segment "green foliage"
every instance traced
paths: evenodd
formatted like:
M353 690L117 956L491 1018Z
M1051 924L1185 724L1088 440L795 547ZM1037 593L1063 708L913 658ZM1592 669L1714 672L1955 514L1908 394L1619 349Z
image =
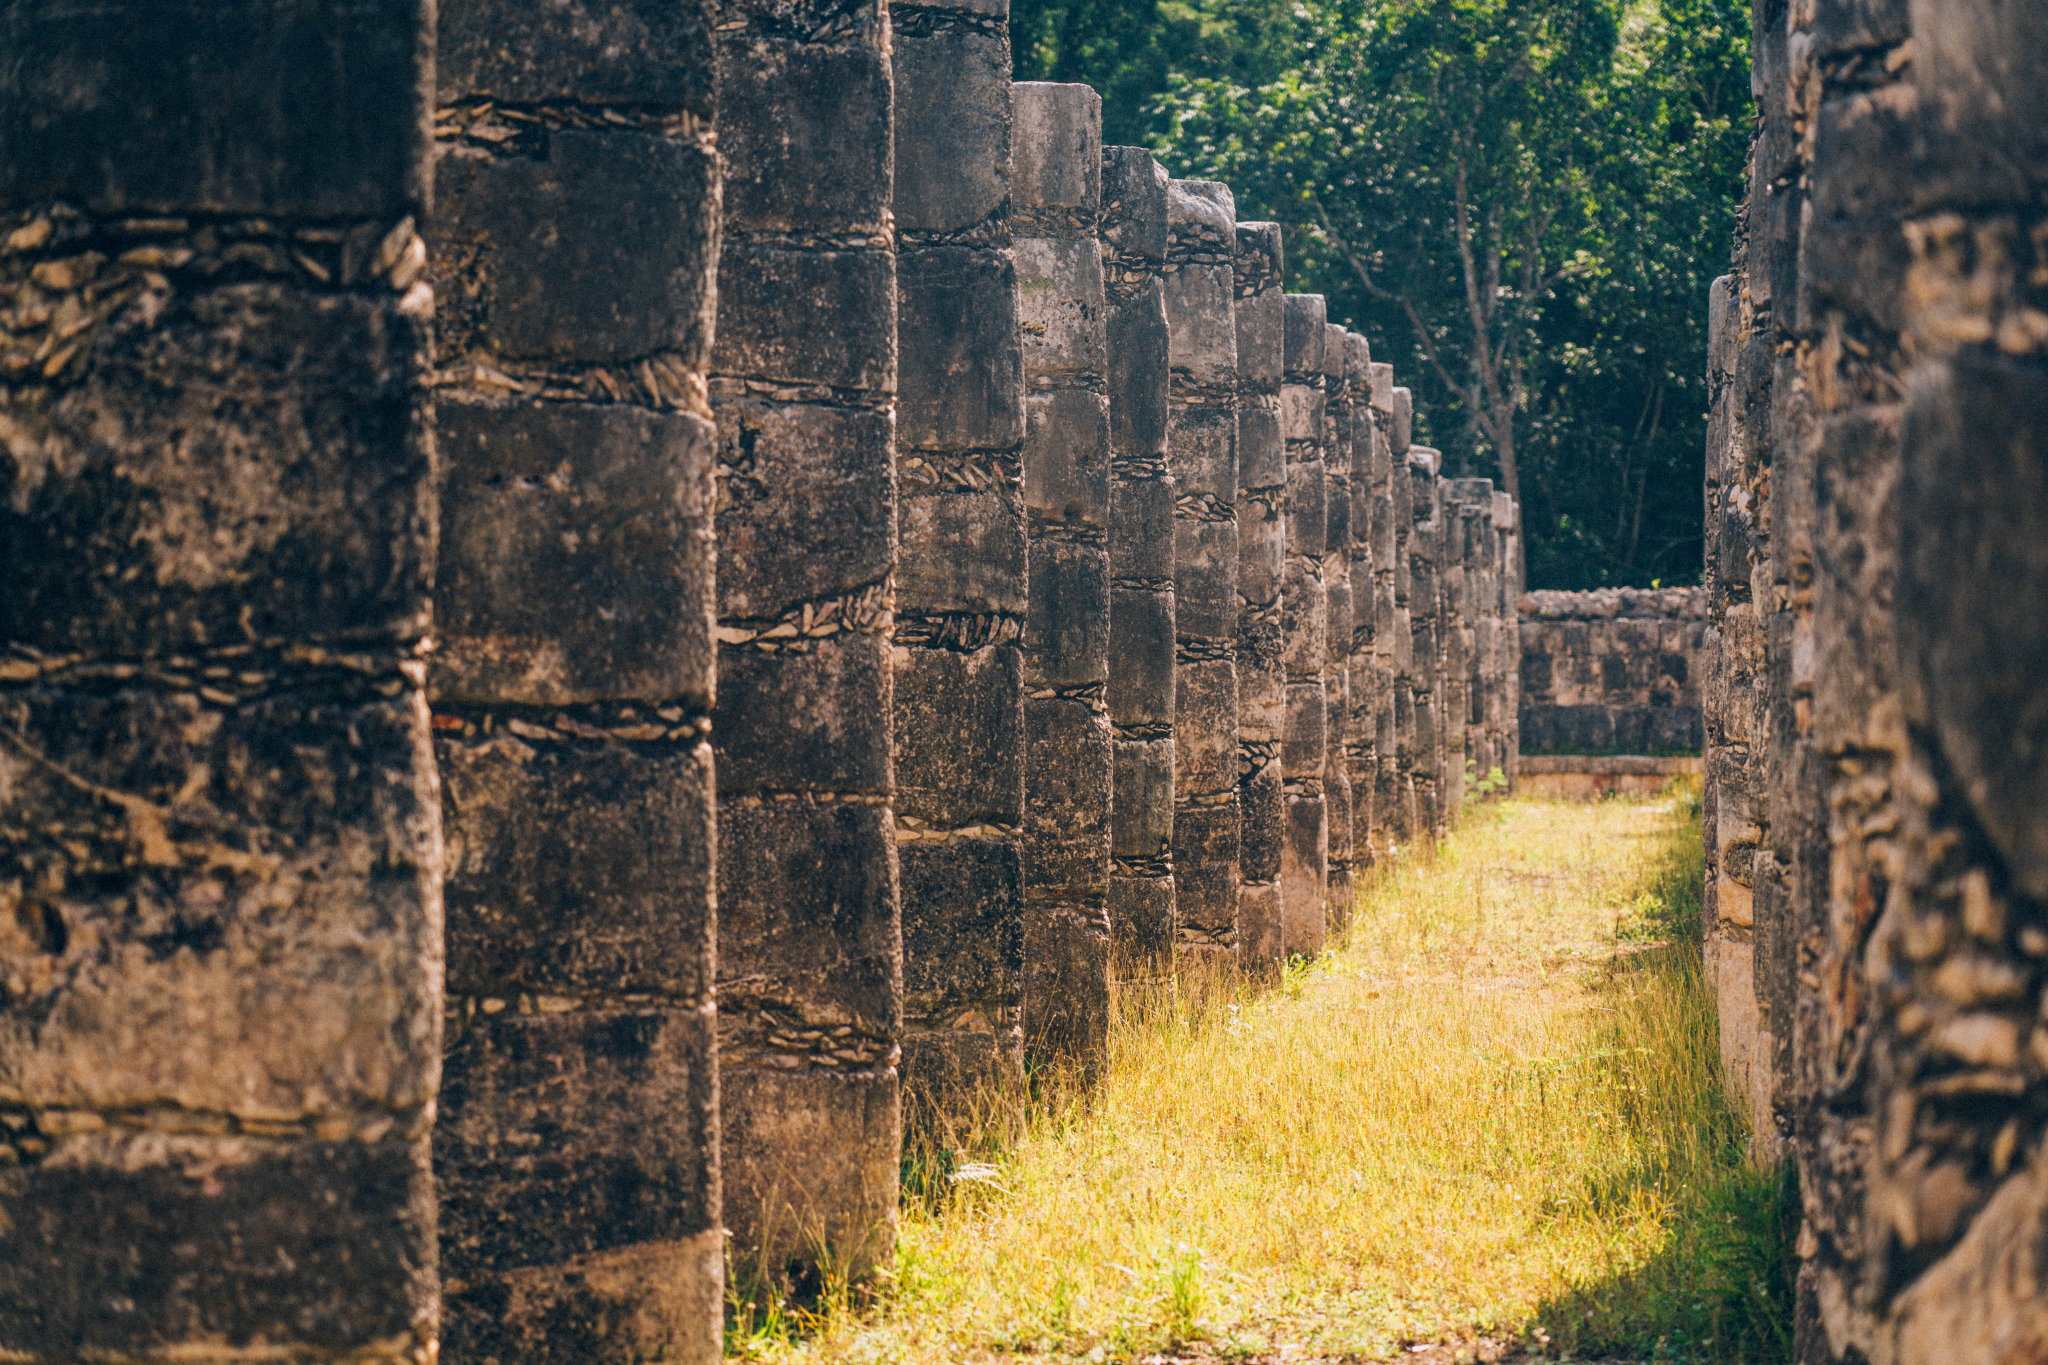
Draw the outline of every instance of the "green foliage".
M1733 0L1257 0L1226 8L1213 0L1028 0L1012 9L1019 78L1089 81L1104 92L1107 141L1147 140L1177 174L1222 179L1236 191L1239 219L1270 218L1286 225L1289 287L1328 295L1332 317L1358 328L1417 393L1418 439L1445 449L1448 473L1494 477L1523 496L1530 586L1565 588L1695 582L1700 571L1707 286L1726 260L1750 123L1747 6Z

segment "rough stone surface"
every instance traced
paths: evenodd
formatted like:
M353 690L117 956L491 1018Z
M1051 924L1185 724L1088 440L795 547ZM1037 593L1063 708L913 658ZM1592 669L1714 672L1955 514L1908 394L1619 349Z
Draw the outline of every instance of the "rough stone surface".
M2040 962L2048 950L2038 838L2043 630L2039 618L2043 344L2040 80L2048 32L2030 6L1824 2L1760 10L1753 52L1761 113L1732 274L1711 291L1706 678L1707 954L1718 989L1724 1065L1748 1099L1760 1151L1797 1160L1804 1208L1794 1354L1803 1363L2033 1359L2048 1348L2042 1325L2039 1117L2044 1084Z
M1521 734L1528 753L1620 753L1651 754L1698 752L1701 744L1700 689L1707 632L1707 593L1703 588L1660 591L1536 592L1522 597L1520 626Z
M708 1362L719 1352L723 1268L717 1131L715 791L706 727L714 698L713 476L718 442L703 399L718 222L717 165L704 127L714 63L707 12L694 6L651 24L610 13L644 67L632 72L575 17L478 0L451 0L439 8L451 57L436 89L435 210L426 234L443 376L436 403L442 477L436 617L441 634L429 677L447 838L447 1029L433 1159L439 1189L444 1351L450 1360L664 1355ZM627 123L589 127L560 110L632 98Z
M899 370L897 485L900 501L894 644L896 811L903 894L906 1119L914 1124L942 1123L984 1089L1015 1088L1023 1078L1025 738L1024 630L1030 597L1022 456L1025 406L1016 263L1011 247L1012 113L1008 35L1002 11L965 25L952 9L893 7Z
M1237 232L1231 192L1218 183L1174 180L1168 186L1165 300L1169 337L1170 382L1167 459L1175 498L1172 569L1176 599L1175 802L1173 837L1178 952L1183 961L1235 965L1241 949L1238 908L1242 833L1239 788L1239 680L1237 650L1240 556L1237 509L1239 481L1239 367L1235 308Z
M1138 148L1106 147L1102 153L1100 236L1103 252L1111 436L1109 549L1112 587L1108 697L1114 752L1110 906L1112 971L1125 980L1161 981L1173 974L1177 919L1173 860L1177 625L1173 551L1175 487L1167 459L1170 347L1164 288L1168 238L1168 175L1150 153Z
M1099 95L1082 84L1020 83L1014 86L1016 172L1012 188L1026 408L1023 450L1023 502L1029 529L1029 603L1025 628L1024 1038L1033 1055L1095 1059L1107 1043L1111 946L1112 788L1117 755L1108 695L1112 600L1112 450L1105 272L1097 228L1103 179Z
M965 259L935 287L921 270L900 305L892 212L916 226L979 221L1001 201L1005 157L984 143L964 142L957 175L909 179L903 200L895 195L890 20L878 5L825 12L732 0L713 6L725 196L709 395L718 426L719 700L710 720L718 770L718 971L723 1220L740 1273L813 1280L820 1255L855 1275L889 1254L894 1236L904 998L894 754L896 676L890 577L898 556L896 413L899 309L923 317L1000 316L1006 276L987 260ZM929 377L909 385L912 441L942 445L979 422L1000 434L1007 372L1000 362L963 370L961 410L935 411ZM952 59L905 49L907 63L954 60L961 80L999 90L1005 54L984 35L963 35ZM989 360L957 331L939 331L950 348L924 360ZM984 137L1001 109L984 104L961 138ZM997 572L969 589L1001 596L1007 587ZM928 82L916 98L944 99Z
M427 197L429 5L300 3L279 7L14 5L0 19L0 481L0 956L0 1354L24 1360L207 1358L222 1350L376 1362L431 1361L440 1331L430 1131L441 1068L443 844L424 687L437 503L428 391L431 315L415 228Z

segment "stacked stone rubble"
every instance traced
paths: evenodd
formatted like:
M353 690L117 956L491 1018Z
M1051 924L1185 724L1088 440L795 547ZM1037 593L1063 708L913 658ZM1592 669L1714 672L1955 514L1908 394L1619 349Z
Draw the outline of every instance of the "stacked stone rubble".
M1023 497L1028 523L1029 602L1024 642L1026 755L1024 1024L1027 1045L1038 1052L1088 1057L1100 1053L1108 1024L1110 843L1113 743L1107 699L1110 622L1110 442L1102 256L1096 230L1102 175L1099 96L1088 86L1022 82L1014 87L1015 161L1011 188L1025 385Z
M1029 583L1021 456L1024 427L1022 351L1011 245L1011 106L1008 32L1003 13L967 15L953 8L897 4L890 10L896 84L894 211L897 255L899 386L896 428L899 548L895 574L894 673L895 818L901 881L905 1008L903 1073L908 1103L935 1103L947 1115L982 1087L1015 1087L1023 1069L1025 724L1023 644Z
M1824 2L1760 10L1753 54L1760 117L1734 269L1711 293L1707 691L1708 955L1719 999L1724 1066L1749 1098L1762 1153L1787 1143L1798 1164L1803 1214L1794 1355L1803 1363L2023 1359L2041 1354L2048 1191L2039 1144L2048 1047L2040 1020L2048 931L2048 862L2042 813L2043 537L2048 238L2038 220L2048 167L2040 70L2048 57L2048 28L2035 8L1985 3L1871 5Z
M1322 354L1328 336L1323 295L1285 296L1285 373L1280 404L1287 459L1286 556L1283 608L1283 655L1287 676L1288 709L1282 749L1288 823L1283 856L1283 944L1287 955L1319 953L1324 943L1329 841L1325 779L1327 766L1328 600L1323 577L1327 519L1327 484L1322 442L1326 393Z
M891 220L893 147L890 21L880 5L795 13L764 0L727 0L715 12L725 182L716 338L710 369L722 481L717 515L719 690L712 731L719 785L718 971L723 1210L736 1262L772 1276L811 1274L820 1254L857 1273L893 1245L900 1121L898 1074L903 995L892 757L897 285Z
M0 1189L0 1353L21 1360L208 1358L222 1341L261 1341L281 1356L427 1362L436 1350L438 1294L429 1150L442 1032L442 841L424 688L436 511L428 377L431 307L415 228L428 200L432 6L312 4L220 14L206 4L8 8L0 26L0 582Z
M1237 520L1239 616L1236 641L1239 694L1239 793L1242 824L1239 903L1240 961L1248 976L1273 981L1284 958L1282 873L1287 823L1282 754L1287 714L1287 685L1282 622L1286 559L1286 459L1280 399L1284 362L1285 311L1281 227L1272 223L1238 223L1237 232L1235 320L1239 383Z
M1238 694L1235 642L1239 619L1237 522L1239 382L1234 311L1236 227L1231 192L1216 182L1171 180L1165 294L1170 357L1168 460L1175 498L1173 526L1176 628L1174 861L1178 952L1181 961L1229 964L1237 956L1240 861Z
M1110 533L1111 589L1108 703L1114 738L1110 907L1112 972L1125 980L1162 982L1173 974L1176 911L1172 859L1174 788L1175 610L1173 568L1174 491L1167 463L1169 342L1163 273L1166 258L1168 175L1150 153L1138 148L1104 148L1099 233L1103 247L1111 436Z
M716 453L703 375L711 338L720 190L710 126L715 75L708 15L697 7L595 33L553 14L486 0L449 0L439 7L435 197L426 246L437 311L440 514L430 695L447 841L446 1036L433 1159L439 1188L444 1354L454 1360L599 1354L716 1359L723 1299L717 1120L714 887L712 474Z

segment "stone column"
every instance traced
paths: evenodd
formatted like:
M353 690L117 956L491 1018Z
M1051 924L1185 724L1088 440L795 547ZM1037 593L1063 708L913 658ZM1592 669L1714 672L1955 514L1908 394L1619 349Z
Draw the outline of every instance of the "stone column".
M1113 749L1107 701L1110 602L1108 528L1110 515L1106 337L1101 250L1095 233L1101 184L1100 97L1087 86L1021 83L1013 87L1016 117L1015 170L1012 186L1027 413L1022 485L1029 524L1029 610L1026 631L1025 1032L1029 1049L1092 1058L1104 1045L1108 1020L1110 819Z
M797 16L764 0L726 0L716 11L725 213L711 384L722 477L718 516L719 698L712 724L719 785L719 980L723 1197L736 1262L772 1277L811 1275L817 1251L858 1275L893 1243L901 1120L898 1074L903 988L893 790L893 571L897 550L894 457L897 307L892 205L891 75L887 13L878 4Z
M1467 763L1477 746L1471 742L1470 715L1474 692L1474 590L1479 575L1474 550L1479 533L1470 480L1444 480L1442 493L1445 509L1444 611L1446 640L1443 689L1445 745L1443 774L1447 825L1454 827L1460 820L1467 787Z
M1282 753L1287 805L1287 832L1283 864L1284 951L1289 955L1319 953L1325 941L1328 837L1325 786L1327 734L1328 605L1323 575L1327 513L1322 441L1326 395L1322 352L1326 343L1325 302L1321 295L1286 295L1285 300L1285 380L1282 391L1282 421L1287 457L1286 561L1283 613L1283 649L1288 681L1288 712Z
M1170 181L1166 305L1170 336L1171 377L1168 460L1175 490L1174 545L1176 608L1175 790L1174 845L1179 954L1187 962L1230 963L1237 957L1240 849L1238 711L1235 641L1239 613L1236 502L1238 481L1237 398L1238 381L1234 312L1235 205L1227 187L1211 181Z
M1349 334L1338 326L1326 325L1322 367L1326 395L1323 446L1326 481L1326 532L1322 567L1327 606L1325 686L1326 718L1324 770L1327 840L1325 916L1328 929L1333 932L1348 924L1353 896L1352 797L1346 753L1351 707L1350 645L1352 636L1353 596L1350 572L1353 504L1351 412L1354 398L1348 386Z
M1494 768L1500 766L1498 721L1501 692L1501 606L1498 573L1499 537L1493 526L1493 492L1491 479L1454 480L1450 487L1463 515L1464 636L1466 657L1463 675L1466 700L1461 711L1465 755L1459 773L1468 773L1473 782L1485 782Z
M1411 685L1413 698L1414 738L1410 770L1415 793L1415 835L1420 841L1441 838L1444 826L1441 780L1443 745L1441 688L1443 659L1441 572L1443 549L1443 514L1439 471L1441 453L1430 447L1413 446L1408 453L1407 468L1412 484L1412 528L1409 553L1410 567Z
M1497 565L1501 615L1499 668L1502 687L1500 704L1500 749L1508 793L1514 791L1519 768L1521 684L1520 680L1519 601L1522 594L1519 504L1505 492L1494 492L1493 523L1498 540Z
M894 206L899 306L897 448L899 540L894 627L895 810L902 893L905 999L904 1077L908 1122L943 1121L984 1087L1013 1088L1022 1082L1024 729L1022 644L1028 597L1022 482L1023 384L1010 218L1011 118L1009 39L1002 7L970 19L957 10L898 3L891 10L896 97Z
M1286 564L1285 516L1286 456L1280 409L1285 329L1281 230L1277 223L1238 223L1237 232L1235 321L1239 383L1239 458L1237 498L1239 619L1236 641L1239 689L1240 801L1242 816L1239 919L1241 965L1254 979L1276 982L1285 955L1282 872L1287 828L1282 753L1287 713L1287 676L1283 646L1282 603Z
M1374 413L1370 352L1364 336L1346 333L1346 380L1350 394L1350 539L1346 550L1349 561L1352 611L1346 648L1349 656L1350 700L1342 753L1350 786L1352 864L1360 873L1374 864L1375 755L1377 750L1376 603L1378 588L1373 557L1375 492L1374 475L1379 435Z
M1173 571L1174 488L1167 464L1169 342L1163 277L1168 235L1166 170L1143 148L1112 147L1103 149L1100 236L1103 247L1111 448L1110 521L1111 601L1108 702L1114 733L1110 906L1112 971L1123 979L1160 981L1173 970L1176 914L1172 856L1174 758L1175 610Z
M1418 826L1413 767L1416 755L1416 724L1414 700L1416 669L1411 601L1412 572L1411 544L1415 514L1415 480L1408 461L1412 423L1412 401L1409 389L1393 388L1390 431L1390 476L1394 566L1393 715L1394 741L1387 821L1391 843L1405 845L1417 837L1426 837L1426 827ZM1382 748L1383 765L1388 751Z
M710 128L714 81L710 33L701 12L656 22L618 18L602 33L494 0L444 0L439 11L436 196L427 249L438 308L441 513L431 694L447 836L447 1050L434 1153L442 1198L443 1352L453 1362L591 1352L715 1361L723 1309L714 996L714 792L708 720L713 698L712 433L703 379L713 320L719 181Z
M433 40L430 5L22 4L0 20L0 583L0 1348L9 1360L219 1359L257 1340L278 1357L426 1364L435 1358L439 1297L429 1154L442 1032L442 841L424 686L436 512L428 378L432 305L414 224L426 208Z
M1401 840L1396 833L1401 810L1395 697L1400 670L1396 662L1398 545L1392 437L1395 400L1391 364L1372 363L1369 370L1370 415L1373 428L1369 475L1370 505L1368 528L1371 537L1373 648L1370 702L1373 720L1373 764L1366 776L1373 789L1371 838L1376 857L1385 856Z

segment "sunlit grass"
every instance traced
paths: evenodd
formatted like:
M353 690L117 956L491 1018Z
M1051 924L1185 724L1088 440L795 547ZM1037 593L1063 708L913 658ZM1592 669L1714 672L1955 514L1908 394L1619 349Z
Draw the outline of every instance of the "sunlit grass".
M1125 996L1109 1062L1092 1094L1042 1104L1024 1127L915 1164L894 1270L870 1291L833 1292L807 1311L769 1321L761 1307L737 1314L729 1350L773 1359L959 1361L1026 1353L1101 1361L1169 1350L1198 1355L1386 1357L1410 1343L1500 1338L1557 1353L1623 1352L1678 1360L1783 1359L1785 1191L1745 1162L1742 1119L1722 1098L1698 947L1700 858L1696 798L1681 790L1661 799L1573 805L1517 801L1475 808L1443 851L1404 862L1364 887L1348 939L1264 996L1192 981L1167 996Z

